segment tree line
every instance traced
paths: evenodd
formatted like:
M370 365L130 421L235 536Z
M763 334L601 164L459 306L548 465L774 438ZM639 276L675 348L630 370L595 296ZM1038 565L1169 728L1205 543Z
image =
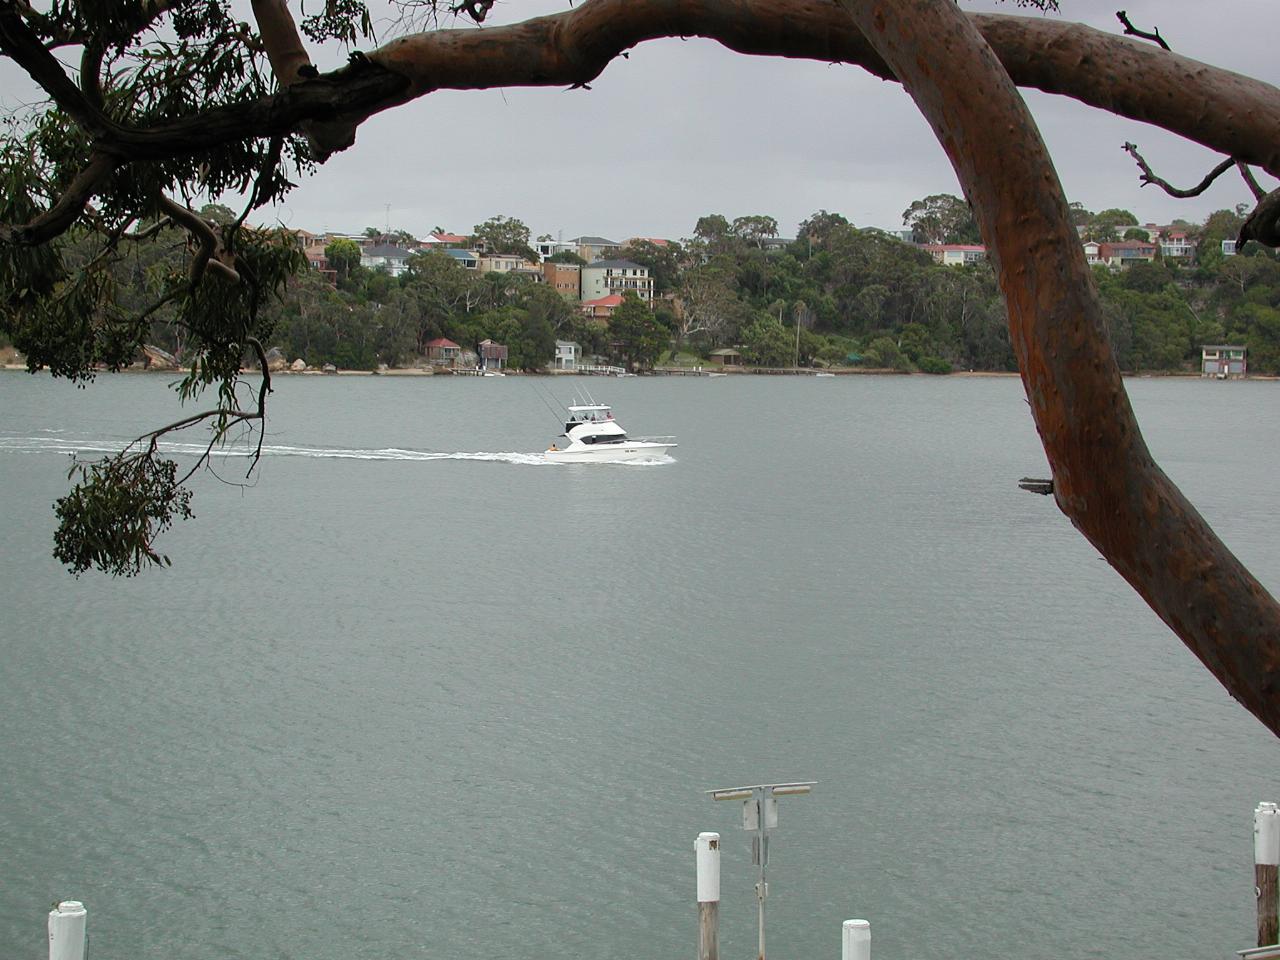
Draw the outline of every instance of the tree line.
M915 245L823 210L801 222L795 241L779 246L777 222L769 216L703 216L688 239L663 244L635 240L617 255L647 267L655 281L653 310L630 297L607 323L583 316L576 305L523 275L475 273L441 252L416 254L401 277L360 267L357 244L339 239L329 246L331 264L339 272L336 290L309 271L292 279L282 300L268 307L278 345L288 357L358 369L410 364L423 355L427 341L444 336L471 350L486 337L508 345L512 367L537 371L552 362L555 339L576 340L587 354L634 368L647 368L682 357L703 359L720 347L738 348L747 364L766 367L857 365L901 371L1015 371L1005 309L990 263L943 267ZM1196 369L1201 344L1229 342L1248 346L1252 371L1280 375L1280 266L1271 250L1251 242L1237 256L1223 256L1221 240L1237 237L1244 211L1217 210L1201 224L1179 223L1200 245L1195 259L1159 259L1117 271L1101 265L1093 270L1120 367L1130 371L1176 372ZM969 206L954 196L936 195L911 203L902 218L917 243L969 243L978 239ZM1133 213L1115 208L1094 213L1072 205L1082 238L1110 240L1142 236ZM527 251L530 233L519 221L498 217L476 227L490 249L506 253ZM570 252L552 259L581 261ZM486 228L502 224L505 238Z

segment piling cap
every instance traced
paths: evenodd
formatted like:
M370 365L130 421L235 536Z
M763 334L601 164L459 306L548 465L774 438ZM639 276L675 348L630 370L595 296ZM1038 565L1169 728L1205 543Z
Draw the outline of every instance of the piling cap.
M86 915L87 911L82 902L73 900L67 900L58 902L55 908L51 913L65 916Z

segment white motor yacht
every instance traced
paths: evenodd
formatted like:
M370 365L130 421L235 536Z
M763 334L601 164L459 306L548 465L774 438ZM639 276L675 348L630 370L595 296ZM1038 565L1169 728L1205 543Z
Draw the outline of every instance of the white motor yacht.
M677 445L672 437L628 438L626 432L613 417L610 405L592 404L569 405L562 445L553 442L545 454L548 459L561 462L613 462L651 459L661 457Z

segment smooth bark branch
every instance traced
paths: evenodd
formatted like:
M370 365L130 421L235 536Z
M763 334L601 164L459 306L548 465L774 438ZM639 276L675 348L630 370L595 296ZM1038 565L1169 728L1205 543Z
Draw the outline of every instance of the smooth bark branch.
M740 53L851 63L885 79L896 79L879 54L832 0L591 0L568 12L502 27L419 33L395 40L369 55L372 60L411 80L410 98L439 89L476 89L500 86L579 85L593 80L621 52L651 38L697 36L715 40ZM1073 23L1008 15L968 15L1018 85L1066 96L1118 115L1153 124L1280 176L1280 92L1273 86L1132 40Z
M84 210L101 185L116 168L117 162L112 158L96 153L49 210L27 224L18 226L0 224L0 244L10 244L26 246L36 246L47 242L67 231Z
M300 70L311 66L311 60L303 45L294 20L285 0L252 0L251 5L262 42L277 81L281 87L286 87L301 79Z
M850 13L898 75L936 133L970 200L1006 297L1011 337L1032 411L1053 472L1053 493L1061 510L1236 698L1271 730L1280 736L1280 606L1224 545L1153 460L1138 430L1109 342L1098 298L1052 162L1023 100L987 44L950 0L843 0Z

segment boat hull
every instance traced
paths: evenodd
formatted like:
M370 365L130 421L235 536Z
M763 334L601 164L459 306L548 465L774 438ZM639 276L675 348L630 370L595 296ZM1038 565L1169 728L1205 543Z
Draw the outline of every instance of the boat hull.
M628 443L602 445L594 448L555 450L549 450L544 454L547 459L555 462L576 463L612 463L656 459L667 455L668 451L677 445L673 443L627 442Z

